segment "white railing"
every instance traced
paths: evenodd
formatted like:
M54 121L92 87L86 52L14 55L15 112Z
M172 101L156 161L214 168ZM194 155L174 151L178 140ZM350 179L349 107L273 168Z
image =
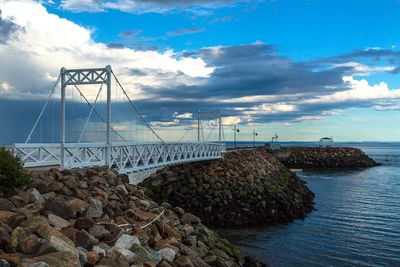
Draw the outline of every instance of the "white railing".
M110 159L111 167L115 167L122 173L134 172L176 164L187 162L216 159L220 158L225 151L225 144L215 143L201 143L196 142L188 143L143 143L121 142L121 143L111 143ZM95 166L101 166L106 164L106 152L107 148L106 143L83 143L77 144L67 143L64 147L65 162L63 168L79 168ZM20 157L25 167L41 167L61 164L61 152L59 144L15 144L12 148L15 154Z

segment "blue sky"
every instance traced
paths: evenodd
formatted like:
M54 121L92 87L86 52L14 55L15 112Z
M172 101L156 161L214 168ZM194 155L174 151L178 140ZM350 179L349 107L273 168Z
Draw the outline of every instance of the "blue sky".
M399 22L400 2L396 0L339 1L305 0L222 0L218 1L198 0L181 1L139 0L88 0L38 1L28 0L8 1L0 0L0 56L9 67L0 68L0 102L13 104L6 106L8 110L13 108L35 114L40 110L40 104L49 92L61 66L74 67L112 64L138 105L161 134L172 140L193 124L196 110L221 110L225 116L226 130L238 123L242 130L239 140L251 139L251 131L256 130L260 133L259 138L268 140L276 131L282 140L316 140L323 136L331 136L340 141L361 141L366 140L399 141L399 128L396 122L399 118L400 28ZM20 134L0 134L0 143L21 141L24 132L19 125L0 118L0 125ZM124 115L113 114L118 127L131 123ZM81 115L76 115L74 122L83 121L87 115L83 110ZM11 70L23 73L25 77L11 77ZM24 73L26 68L35 68L34 73ZM14 120L21 120L15 114ZM371 121L375 127L371 131Z

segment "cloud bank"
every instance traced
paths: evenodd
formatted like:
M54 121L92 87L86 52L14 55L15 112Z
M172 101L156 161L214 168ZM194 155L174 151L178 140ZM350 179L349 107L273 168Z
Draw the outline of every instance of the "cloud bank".
M225 124L241 123L249 125L276 121L292 123L321 119L338 114L341 110L354 107L369 108L379 110L399 109L397 102L400 97L400 89L392 89L385 83L369 84L367 80L358 77L384 72L394 73L400 65L398 61L399 52L395 50L369 49L356 51L327 59L316 60L311 62L296 62L280 54L275 46L259 42L235 46L224 46L206 47L197 51L158 51L140 50L96 42L92 37L92 30L48 12L44 6L38 2L25 0L17 1L8 1L0 0L0 57L2 61L0 65L0 99L9 113L36 114L55 81L62 66L69 68L100 67L110 64L128 92L148 119L157 127L171 127L194 124L196 110L223 110ZM173 6L174 1L124 1L129 4ZM129 116L115 114L115 118L119 124L128 121ZM211 1L190 1L186 4L212 5ZM138 34L141 30L135 30L122 34L127 37ZM105 2L97 1L100 5L109 4L121 4L122 1ZM83 112L75 114L76 119L84 119L87 113ZM374 65L360 62L367 59L378 63ZM93 1L87 0L79 2L91 6ZM182 31L174 35L190 33L198 30ZM220 1L219 4L231 4L236 1ZM80 104L76 104L75 110L81 110ZM64 1L63 4L73 4L73 1ZM91 99L97 91L91 91ZM1 127L7 127L3 119ZM27 98L32 101L20 101Z
M240 3L253 2L249 0L187 0L183 1L177 0L61 0L61 8L75 12L103 12L109 10L116 10L138 14L147 13L163 13L182 10L184 11L199 12L199 10L210 10L222 7L224 7Z

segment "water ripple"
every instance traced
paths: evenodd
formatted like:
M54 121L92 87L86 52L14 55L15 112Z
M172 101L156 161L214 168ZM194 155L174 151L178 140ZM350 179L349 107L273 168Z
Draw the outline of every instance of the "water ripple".
M288 225L257 229L227 230L222 233L244 249L248 254L265 261L272 266L400 266L400 145L389 147L382 145L378 147L363 147L365 151L386 165L359 171L323 172L304 172L299 175L316 195L315 201L317 210L312 213L304 220L300 220ZM385 162L386 158L390 158L390 162Z

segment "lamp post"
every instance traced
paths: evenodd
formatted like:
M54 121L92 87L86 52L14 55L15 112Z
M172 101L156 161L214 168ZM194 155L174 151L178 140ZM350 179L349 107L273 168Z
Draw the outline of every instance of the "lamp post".
M236 148L236 134L240 132L240 131L237 127L237 125L234 125L234 130L233 128L234 134L234 148Z
M253 147L255 147L255 139L257 135L258 137L258 132L257 134L255 130L254 129L252 135L253 133Z

